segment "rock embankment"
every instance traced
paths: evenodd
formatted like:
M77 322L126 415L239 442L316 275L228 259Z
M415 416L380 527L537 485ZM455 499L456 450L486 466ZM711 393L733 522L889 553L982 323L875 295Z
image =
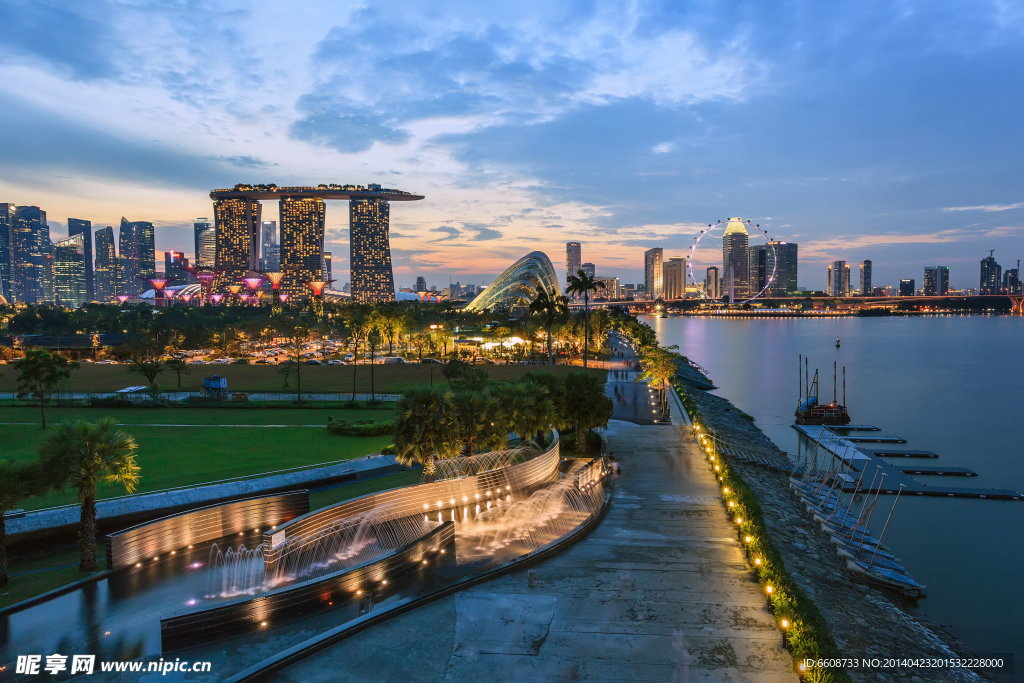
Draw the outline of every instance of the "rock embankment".
M709 377L703 372L685 360L677 362L677 377L689 386L703 390L709 390L715 388Z
M903 606L900 598L855 581L845 570L828 537L808 515L800 501L791 492L788 475L745 463L734 462L730 465L739 473L754 492L762 508L772 538L794 580L815 603L826 619L834 639L845 656L858 659L895 657L936 658L962 657L970 654L968 649L951 635L909 613ZM729 441L730 446L750 453L771 457L785 457L775 444L750 420L729 401L702 391L691 390L689 394L695 402L701 417L710 428ZM851 676L858 681L977 681L989 679L968 670L945 671L934 669L887 671L880 670L850 669Z

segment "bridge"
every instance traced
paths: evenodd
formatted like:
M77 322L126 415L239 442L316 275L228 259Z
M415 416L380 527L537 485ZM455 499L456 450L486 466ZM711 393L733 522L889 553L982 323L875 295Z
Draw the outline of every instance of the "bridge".
M821 305L844 306L851 306L857 309L874 308L891 308L902 304L933 305L940 307L942 303L976 304L1009 302L1011 314L1024 314L1024 295L994 294L987 295L896 296L880 297L842 297L820 296L769 298L759 299L752 303L753 306L763 305L771 308L785 308L810 302L815 306L815 310L820 310ZM634 309L651 309L657 302L642 300L590 301L590 308L627 307ZM728 308L729 304L693 297L688 298L660 300L666 308L696 308L702 305L718 304L723 308ZM582 301L570 301L568 305L573 309L581 309L585 306Z

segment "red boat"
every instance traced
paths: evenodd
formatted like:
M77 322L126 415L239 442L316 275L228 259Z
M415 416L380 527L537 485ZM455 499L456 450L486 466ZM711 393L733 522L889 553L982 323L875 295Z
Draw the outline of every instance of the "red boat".
M800 402L795 412L796 424L805 425L845 425L851 422L846 406L838 402L835 397L835 386L833 402L826 404L820 404L818 400L818 370L816 369L813 381L807 383L807 393ZM845 401L845 368L844 366L843 392ZM834 384L836 379L834 374Z

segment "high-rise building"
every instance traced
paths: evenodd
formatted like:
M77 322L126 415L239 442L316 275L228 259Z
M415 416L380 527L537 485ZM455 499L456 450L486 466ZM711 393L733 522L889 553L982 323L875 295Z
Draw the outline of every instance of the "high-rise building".
M68 228L69 236L80 234L84 236L85 283L86 289L86 296L85 301L96 301L94 279L94 258L93 239L91 221L72 218L68 218Z
M96 300L106 302L113 301L117 295L121 293L121 281L120 270L116 253L113 227L107 226L96 229L95 236L96 255L95 260L95 292Z
M1019 278L1019 271L1017 267L1012 269L1008 269L1004 272L1002 281L1003 291L1008 294L1021 294L1021 282Z
M705 282L705 293L709 299L717 300L722 297L721 286L721 282L719 270L718 266L712 266L707 268Z
M838 260L833 262L829 267L829 278L827 294L834 297L848 297L850 294L850 267L844 260Z
M669 300L686 298L686 274L687 260L683 257L673 257L663 264L663 295L665 299Z
M139 266L139 274L141 277L150 278L156 277L155 227L153 223L145 221L135 221L136 231L136 238L138 242Z
M18 206L15 210L12 233L14 246L13 261L13 288L17 302L36 304L53 302L53 294L52 245L45 211L35 206Z
M766 245L766 263L765 268L766 276L772 279L767 292L770 296L778 296L787 294L797 291L798 259L798 247L797 243L770 241Z
M14 204L3 202L0 206L0 294L10 303L14 303L15 299L13 288L13 224L16 208Z
M323 280L330 282L333 280L332 253L327 251L323 252ZM328 288L333 289L329 283Z
M277 222L272 220L262 221L262 254L260 260L260 266L263 271L271 272L277 270L280 266L280 245L278 238Z
M949 269L945 266L936 266L924 268L924 277L923 294L926 296L945 296L948 292L948 287Z
M767 245L750 245L748 249L747 269L748 277L748 287L745 294L751 297L756 296L767 287L772 274L769 265L769 258L771 251Z
M901 279L899 285L899 296L915 296L915 279Z
M196 266L211 268L214 266L216 255L216 227L206 218L197 218L194 222L194 261Z
M187 269L189 266L189 260L183 252L170 251L164 253L164 277L169 280L173 280L172 286L190 284L193 278Z
M595 276L595 282L600 282L604 284L604 288L596 290L592 295L595 301L596 299L617 300L619 297L619 280L617 277L605 276Z
M284 197L279 201L281 250L280 268L284 275L280 290L294 297L305 298L311 294L307 283L321 279L323 275L323 249L326 205L322 199L306 197Z
M242 278L259 268L259 245L261 225L261 205L258 200L249 198L225 198L215 200L215 221L216 249L214 267L219 270L214 286L220 292L226 291L227 286L241 283ZM315 265L319 268L319 253L317 251Z
M663 248L653 248L646 251L644 255L645 273L645 293L648 300L655 300L662 296L663 290Z
M860 265L860 296L871 296L873 292L872 283L872 260L863 260Z
M581 253L581 243L575 241L566 243L566 270L567 278L570 276L576 276L582 266ZM568 280L566 284L568 285Z
M71 308L78 308L87 301L86 274L86 238L84 233L80 232L54 242L55 302L59 305Z
M423 276L417 276L416 280L415 291L418 292L424 292L428 291L426 281Z
M622 284L620 291L620 298L627 300L633 300L635 295L635 284Z
M595 277L596 273L596 268L594 263L582 263L580 268L583 272L591 277Z
M122 285L122 290L125 295L132 296L137 296L146 290L144 286L137 278L141 275L138 237L136 224L122 217L119 234L119 257L118 261L121 269Z
M747 292L749 288L748 259L749 235L741 218L734 217L729 219L723 237L723 260L722 275L726 282L722 288L727 291L733 288L735 295L741 295Z
M395 301L395 292L389 238L389 202L383 199L351 198L350 203L350 261L352 298L358 302ZM380 190L379 186L369 185L371 189Z
M990 294L1001 294L1002 268L994 259L994 255L991 251L989 256L981 260L981 272L979 294L983 295Z

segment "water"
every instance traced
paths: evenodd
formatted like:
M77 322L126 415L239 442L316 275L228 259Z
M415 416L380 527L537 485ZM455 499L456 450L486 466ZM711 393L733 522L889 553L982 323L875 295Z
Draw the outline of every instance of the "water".
M935 451L940 459L911 463L968 467L980 475L972 478L917 477L927 484L1024 491L1024 401L1020 390L1024 377L1024 353L1020 350L1024 321L1019 317L946 316L942 317L888 318L785 319L646 318L664 345L679 344L680 351L707 369L720 394L754 417L758 425L784 452L797 453L798 433L790 427L798 396L797 355L810 356L810 368L820 368L820 399L832 400L832 362L837 359L840 369L838 396L842 398L841 367L847 366L847 401L853 423L880 426L879 435L902 436L909 442L898 447ZM1015 652L1017 673L1000 679L1024 681L1024 631L1016 621L1024 611L1024 586L1019 579L1024 562L1024 502L901 497L886 540L914 577L928 586L928 596L915 607L934 623L944 626L979 654ZM880 532L885 515L876 515L871 530ZM885 495L878 501L887 514L893 498Z

